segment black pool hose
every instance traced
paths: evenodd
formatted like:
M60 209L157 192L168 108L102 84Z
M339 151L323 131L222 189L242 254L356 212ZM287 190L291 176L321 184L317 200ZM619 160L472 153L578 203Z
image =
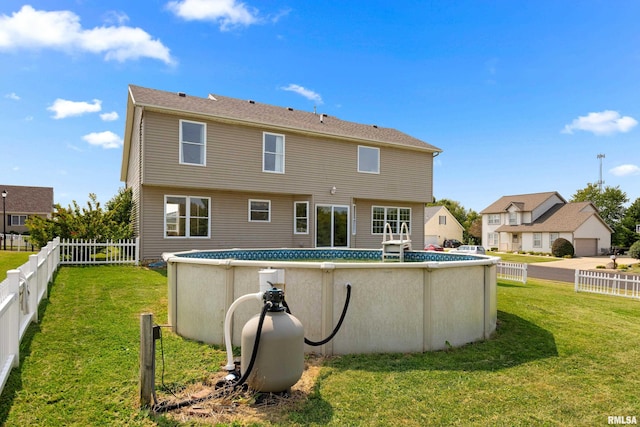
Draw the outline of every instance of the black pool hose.
M326 338L320 341L316 342L312 341L305 337L304 340L305 344L312 346L320 346L325 344L329 342L336 335L340 328L344 320L349 305L351 293L351 284L346 285L347 289L347 293L345 303L339 320L336 326L330 335ZM286 301L283 301L283 305L285 306L287 313L292 314Z
M266 315L266 314L273 305L274 304L268 300L264 305L261 311L255 339L251 357L248 367L243 376L236 382L231 383L227 386L212 393L204 397L196 399L189 399L171 404L157 404L152 407L152 410L157 413L170 411L205 401L222 395L230 389L233 390L241 386L246 382L252 370L256 360L261 333Z

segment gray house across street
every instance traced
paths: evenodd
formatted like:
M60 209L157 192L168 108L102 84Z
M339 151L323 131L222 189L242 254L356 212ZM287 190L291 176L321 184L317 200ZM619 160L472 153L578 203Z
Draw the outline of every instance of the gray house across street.
M121 178L133 192L134 210L134 229L140 240L141 259L158 259L162 253L197 249L308 247L339 247L380 248L385 224L389 223L396 234L405 222L418 249L424 244L424 204L433 200L433 157L441 152L439 148L394 129L345 121L331 116L216 95L197 97L183 93L169 92L129 85Z

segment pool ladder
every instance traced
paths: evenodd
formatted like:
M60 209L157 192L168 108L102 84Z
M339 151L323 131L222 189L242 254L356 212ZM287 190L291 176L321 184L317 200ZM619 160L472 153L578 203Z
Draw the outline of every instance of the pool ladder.
M386 261L387 259L398 260L403 263L404 259L404 252L412 249L410 236L409 236L407 223L403 222L401 228L399 239L394 239L390 223L386 223L384 229L382 245L382 261Z

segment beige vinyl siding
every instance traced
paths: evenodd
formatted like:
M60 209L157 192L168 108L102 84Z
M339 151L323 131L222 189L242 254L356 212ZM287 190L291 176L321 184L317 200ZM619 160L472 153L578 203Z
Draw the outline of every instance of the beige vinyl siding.
M142 109L136 109L134 113L134 118L133 122L134 126L131 139L131 143L129 149L129 166L127 170L126 187L131 188L133 205L132 210L132 219L134 234L138 236L143 235L141 231L141 224L139 214L142 208L141 203L140 191L141 169L141 137L143 132Z
M294 196L247 192L243 193L210 190L144 186L143 201L145 208L143 221L145 237L141 248L144 259L158 259L163 252L173 252L200 249L253 248L310 247L313 234L305 235L293 235L293 201L305 200ZM165 195L207 197L211 198L210 215L210 238L164 238L164 207ZM270 223L248 222L248 201L251 199L271 200L271 219Z
M154 148L144 150L144 168L143 183L152 185L242 191L271 192L276 191L288 194L329 194L330 187L337 186L337 195L332 200L343 198L339 203L348 203L349 197L368 198L374 199L382 194L389 200L431 200L432 194L431 182L433 158L430 152L384 146L380 146L380 174L357 173L357 147L365 143L314 137L293 133L286 133L285 174L262 173L262 140L264 131L274 131L264 127L245 127L199 120L207 125L206 166L179 165L179 120L193 118L148 112L145 115L145 146Z

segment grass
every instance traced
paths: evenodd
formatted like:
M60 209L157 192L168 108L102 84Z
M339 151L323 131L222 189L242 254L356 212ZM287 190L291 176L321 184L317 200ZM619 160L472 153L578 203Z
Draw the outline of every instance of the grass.
M34 252L22 252L4 251L0 251L0 282L6 278L6 273L8 270L15 269L26 263L29 259L29 255L34 254Z
M527 285L501 281L498 287L498 330L491 340L435 353L354 355L331 358L325 362L311 395L296 407L284 413L277 425L338 426L507 425L605 425L609 415L640 416L640 377L636 372L640 353L640 301L573 292L573 286L531 279ZM109 425L158 426L201 425L196 421L180 423L163 416L154 416L138 409L138 367L139 313L153 311L156 323L166 323L166 279L161 272L132 267L61 268L49 296L41 308L41 323L31 326L21 347L21 367L13 371L0 400L0 426ZM183 339L163 330L164 384L177 389L205 380L225 363L225 354L218 348ZM159 357L157 384L161 383L161 363Z

